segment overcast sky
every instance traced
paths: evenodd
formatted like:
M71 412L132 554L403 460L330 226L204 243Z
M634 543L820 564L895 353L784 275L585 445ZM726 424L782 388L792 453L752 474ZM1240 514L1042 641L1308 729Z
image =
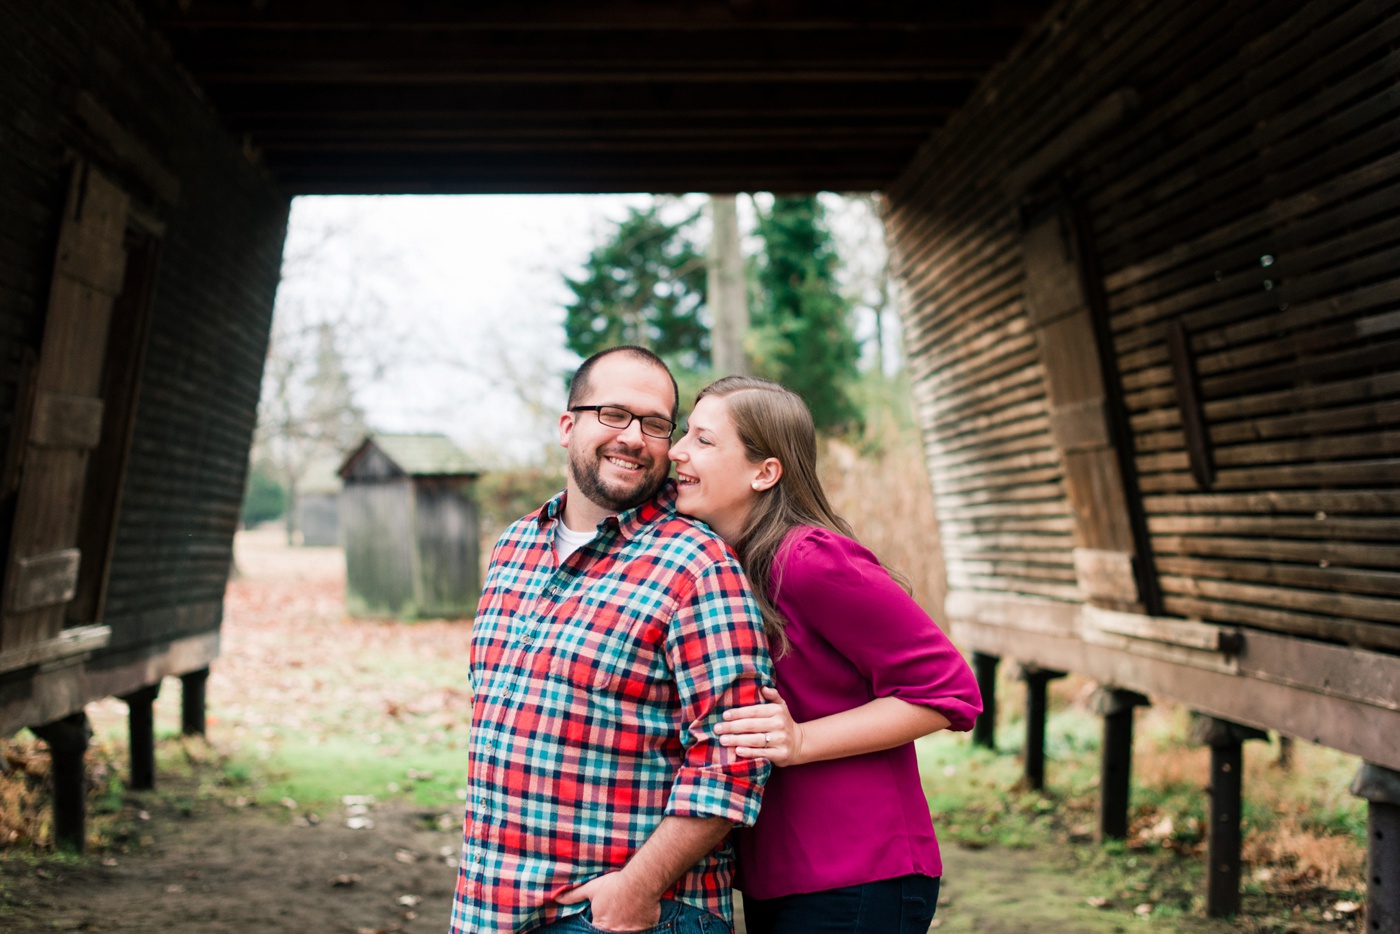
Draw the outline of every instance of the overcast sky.
M558 375L578 361L564 346L563 308L570 295L561 276L578 274L591 249L602 241L630 207L650 203L648 195L568 196L306 197L293 202L277 315L284 322L299 315L342 319L352 356L383 356L391 364L358 397L373 429L387 431L443 431L490 463L534 458L549 435L564 397ZM741 228L752 225L751 201L740 198ZM703 196L689 196L690 210L703 204Z

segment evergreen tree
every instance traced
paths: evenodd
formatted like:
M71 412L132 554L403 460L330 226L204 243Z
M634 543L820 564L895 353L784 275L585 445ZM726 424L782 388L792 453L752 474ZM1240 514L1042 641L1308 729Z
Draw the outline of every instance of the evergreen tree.
M770 210L758 212L758 229L766 245L757 270L758 295L752 312L756 372L784 383L805 398L819 430L838 431L856 427L861 415L849 392L857 377L859 350L850 321L850 306L837 287L835 272L838 260L817 197L776 197Z
M707 368L710 360L710 330L699 314L705 300L706 267L704 254L687 235L695 216L670 224L660 217L658 204L643 209L632 208L607 241L592 251L580 279L564 278L575 298L566 308L565 330L568 348L583 357L617 344L634 344L648 348L678 368L691 371Z
M251 528L262 522L283 517L286 507L286 492L278 478L276 469L263 460L253 464L250 470L240 516L244 528Z

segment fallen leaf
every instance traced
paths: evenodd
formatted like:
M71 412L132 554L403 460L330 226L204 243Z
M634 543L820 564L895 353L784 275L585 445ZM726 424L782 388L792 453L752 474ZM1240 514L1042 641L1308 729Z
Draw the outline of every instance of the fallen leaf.
M1103 908L1109 905L1109 899L1098 896L1094 896L1086 899L1087 904L1096 908Z
M374 821L367 817L357 817L348 818L345 825L351 830L373 829L374 825Z
M1336 903L1332 906L1334 911L1340 914L1351 914L1360 911L1361 905L1356 902L1343 900Z
M1154 906L1146 902L1135 907L1134 911L1136 915L1145 916L1151 914Z
M329 884L333 887L350 887L356 885L360 880L360 876L356 874L341 874L329 878Z
M417 905L421 902L421 897L410 894L405 894L398 898L397 903L402 906L411 908Z
M419 858L417 854L410 850L400 848L394 854L396 861L406 864L411 864L416 862Z
M170 884L166 886L164 890L166 894L179 894L185 892L185 887L181 884Z

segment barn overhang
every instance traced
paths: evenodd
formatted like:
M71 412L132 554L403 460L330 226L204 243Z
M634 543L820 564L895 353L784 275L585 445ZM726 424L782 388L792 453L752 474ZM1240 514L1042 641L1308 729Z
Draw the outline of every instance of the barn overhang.
M884 187L1048 10L1046 0L990 0L983 2L704 0L665 3L625 0L583 4L552 0L521 3L249 2L242 0L137 0L137 5L222 119L290 193L677 192L872 190Z

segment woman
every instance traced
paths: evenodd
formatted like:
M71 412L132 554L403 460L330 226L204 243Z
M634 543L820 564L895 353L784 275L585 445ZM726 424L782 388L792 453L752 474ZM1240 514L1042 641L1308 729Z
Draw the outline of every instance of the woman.
M701 391L683 437L669 452L677 473L680 511L706 522L735 549L754 589L775 654L776 690L766 689L768 704L728 711L716 732L743 757L768 757L774 764L757 824L739 835L739 876L749 934L807 934L838 931L850 934L925 934L936 909L941 862L911 740L939 729L969 730L982 705L975 680L959 652L830 508L816 472L816 438L810 413L798 395L771 381L727 376Z

